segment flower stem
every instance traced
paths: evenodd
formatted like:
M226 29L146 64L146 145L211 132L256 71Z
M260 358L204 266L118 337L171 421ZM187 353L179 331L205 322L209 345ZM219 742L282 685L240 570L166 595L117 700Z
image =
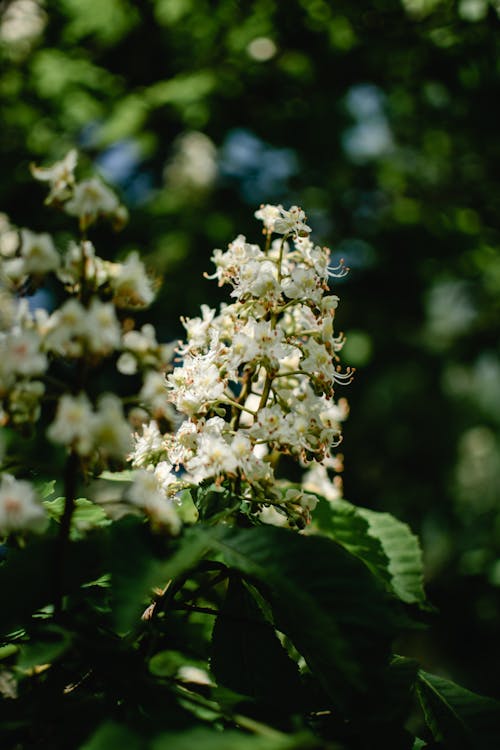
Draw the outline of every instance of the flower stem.
M79 460L78 454L72 450L67 458L64 475L64 485L65 503L62 517L61 518L58 537L56 545L54 580L54 616L59 618L63 609L63 602L65 579L65 570L70 536L71 524L75 508L76 491Z
M266 370L266 377L258 409L260 410L265 408L270 393L273 380L273 376L271 376Z

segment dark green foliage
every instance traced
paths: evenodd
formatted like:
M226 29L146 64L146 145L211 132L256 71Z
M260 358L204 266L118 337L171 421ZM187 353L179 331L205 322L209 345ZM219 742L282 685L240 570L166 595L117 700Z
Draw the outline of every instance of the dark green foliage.
M391 638L395 631L393 606L383 589L361 563L335 543L320 537L301 537L283 530L264 527L228 533L215 542L227 563L254 580L271 604L276 627L289 637L334 701L342 706L349 702L352 690L362 691L372 669L375 673L388 656Z
M418 676L416 688L428 725L434 737L445 748L456 750L472 750L479 747L485 750L493 750L500 745L500 703L473 693L446 679L420 670Z
M296 711L305 704L306 697L301 684L297 665L292 661L279 641L272 625L267 621L247 586L238 576L230 575L226 596L213 630L212 643L211 669L218 682L236 692L289 712Z
M324 505L319 520L342 544L320 535L307 535L272 527L240 528L199 523L173 541L154 536L140 519L128 516L71 542L64 585L66 608L58 623L51 617L54 542L32 543L12 554L0 569L0 581L13 606L2 611L4 643L0 652L0 717L10 743L31 741L34 731L54 748L72 747L95 748L126 744L134 748L187 747L196 737L207 747L316 748L370 750L374 737L383 737L386 748L411 749L415 738L404 726L412 710L415 687L433 737L447 747L494 747L498 737L498 704L425 672L418 672L416 662L391 655L391 644L403 625L411 623L404 614L408 588L398 595L391 555L399 556L398 545L387 544L387 529L398 528L396 521L384 517L382 524L363 525L364 517L341 503L328 522ZM151 601L153 586L160 591L146 621L140 614ZM419 559L412 552L412 581L420 576ZM14 578L22 585L23 595L14 593ZM88 720L74 724L83 710Z

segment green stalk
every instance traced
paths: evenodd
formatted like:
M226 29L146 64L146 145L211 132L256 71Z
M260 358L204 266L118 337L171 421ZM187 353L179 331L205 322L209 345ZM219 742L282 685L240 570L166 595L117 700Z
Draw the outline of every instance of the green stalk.
M63 514L61 518L56 547L54 578L54 615L57 619L62 614L65 579L65 570L67 561L70 537L71 525L75 507L79 460L78 454L72 450L67 459L64 474L64 486L65 502Z

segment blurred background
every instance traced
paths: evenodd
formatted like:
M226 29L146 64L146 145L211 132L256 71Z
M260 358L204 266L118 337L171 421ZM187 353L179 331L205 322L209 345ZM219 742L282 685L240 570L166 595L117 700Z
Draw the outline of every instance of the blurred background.
M352 273L333 286L341 298L336 327L349 336L342 360L358 369L354 384L338 392L349 399L352 412L344 431L345 497L354 503L394 513L420 534L424 548L428 593L438 612L429 616L429 630L401 646L431 668L475 690L500 698L500 355L499 334L500 290L500 146L498 109L500 66L500 0L337 0L219 0L5 0L0 3L0 207L15 224L56 233L64 243L68 222L43 207L44 189L30 178L29 163L49 164L77 145L84 169L97 169L129 206L132 221L118 238L101 227L93 233L99 254L109 258L137 248L164 284L152 311L148 312L164 341L183 335L178 315L196 316L200 303L217 304L226 294L204 278L214 246L223 248L240 232L259 242L259 226L252 214L261 202L297 203L305 209L316 241L332 248L334 259L344 258Z

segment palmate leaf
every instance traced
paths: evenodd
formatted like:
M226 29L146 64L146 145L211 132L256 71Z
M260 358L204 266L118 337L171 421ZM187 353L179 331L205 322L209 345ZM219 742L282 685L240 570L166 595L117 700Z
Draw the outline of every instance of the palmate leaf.
M211 669L220 685L227 687L236 692L275 706L281 706L292 710L305 703L298 668L295 662L290 658L281 644L272 626L264 617L258 605L247 586L239 577L232 575L229 579L226 598L215 624L212 637Z
M342 499L331 503L321 497L314 515L314 519L318 527L363 561L404 602L423 605L426 599L423 587L423 571L422 554L418 539L411 531L408 525L388 514L354 506Z
M368 691L372 680L388 662L390 641L395 632L394 603L383 587L362 562L332 540L317 536L306 537L283 529L271 527L257 527L240 531L228 530L212 541L212 547L220 551L226 564L250 578L271 604L276 628L288 636L338 707L347 707L354 693Z
M199 524L186 532L175 544L175 552L169 560L148 559L144 550L145 564L121 562L113 570L113 580L122 590L122 603L117 606L121 626L130 626L138 613L136 602L134 614L125 603L147 595L153 585L164 585L168 581L189 572L202 559L215 556L255 584L271 607L276 628L288 636L326 691L339 707L347 707L355 694L369 692L370 686L390 661L390 642L399 627L397 603L364 563L337 543L325 537L299 535L294 532L273 527L261 527L239 530L222 526L212 527ZM127 548L123 541L118 542L113 555L127 556ZM129 592L133 582L134 596Z
M416 686L418 696L428 725L437 741L443 743L443 747L452 750L497 750L500 746L500 703L492 699L474 693L444 678L419 670Z

